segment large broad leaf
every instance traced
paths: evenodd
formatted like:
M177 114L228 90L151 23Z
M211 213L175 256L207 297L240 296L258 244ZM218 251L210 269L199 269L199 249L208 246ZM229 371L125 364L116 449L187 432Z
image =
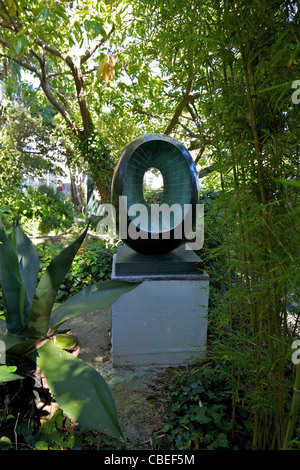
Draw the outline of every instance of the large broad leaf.
M35 291L36 292L39 269L39 261L37 252L33 244L20 227L18 223L13 228L10 239L17 252L18 256L20 270L25 286L24 313L24 324L26 321L30 311Z
M8 237L0 219L0 274L2 286L3 297L3 301L5 313L7 330L12 333L17 333L22 329L23 325L22 319L23 319L25 295L25 286L20 271L17 253L13 247L11 242Z
M48 332L50 316L58 291L63 280L70 268L74 258L84 239L87 232L88 227L80 237L79 237L59 254L59 255L55 257L43 274L38 285L33 301L26 327L23 334L27 336L36 337L42 337Z
M35 360L38 366L43 371L51 391L56 401L66 414L85 429L99 431L107 434L118 439L122 439L122 433L119 425L114 403L109 387L101 376L94 368L77 358L56 346L53 341L49 341L29 357Z
M100 309L112 303L122 295L138 286L140 283L136 282L114 281L104 281L91 285L83 289L78 293L55 309L51 314L50 323L51 330L57 329L62 323L71 318L96 310Z

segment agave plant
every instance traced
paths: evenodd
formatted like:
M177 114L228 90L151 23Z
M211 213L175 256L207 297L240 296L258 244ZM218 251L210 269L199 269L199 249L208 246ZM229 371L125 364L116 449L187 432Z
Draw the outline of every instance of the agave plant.
M87 287L62 304L55 304L56 296L61 284L71 265L73 260L85 237L87 229L72 243L54 258L38 281L39 267L38 254L32 242L21 229L18 222L14 224L11 235L8 237L0 220L0 274L2 287L4 310L4 318L0 318L0 340L5 347L6 365L1 366L0 381L4 382L19 379L21 374L16 367L25 358L33 361L33 365L42 371L48 383L51 392L56 402L69 417L87 429L104 432L118 439L123 437L118 421L113 399L105 380L93 367L67 352L71 336L59 332L59 328L66 320L101 308L111 303L124 293L136 287L137 283L131 283L115 281L104 281Z

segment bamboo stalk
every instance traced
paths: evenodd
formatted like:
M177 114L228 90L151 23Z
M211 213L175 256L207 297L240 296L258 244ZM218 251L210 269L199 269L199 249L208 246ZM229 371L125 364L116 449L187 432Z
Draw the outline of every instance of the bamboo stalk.
M224 220L224 227L225 239L226 253L227 269L229 288L229 333L231 345L233 344L233 299L232 282L231 263L230 244L228 227L227 208L225 193L225 187L223 170L221 166L220 174L222 197ZM212 91L209 72L207 68L207 76L208 84L210 91L211 100L212 104L212 112L214 123L216 130L216 146L219 155L219 146L218 129L216 121L215 106L212 96ZM231 432L233 437L234 433L235 421L235 393L232 396L232 403ZM232 359L231 370L232 383L234 383L234 377L235 363Z
M283 450L289 449L290 444L293 438L293 436L300 406L300 363L298 363L296 369L296 374L292 401L286 432L283 445Z
M246 56L241 31L235 13L235 5L234 0L230 1L234 15L234 19L238 42L241 55L242 65L247 97L251 126L253 134L253 138L257 164L257 172L264 223L264 228L266 236L269 262L269 267L266 278L270 278L271 287L269 299L273 298L273 305L275 317L275 323L277 339L277 349L280 359L278 371L278 380L279 392L277 395L278 403L275 399L276 410L276 420L278 432L277 438L279 449L282 444L282 436L284 425L284 415L283 364L281 338L280 316L276 294L276 285L274 279L273 249L272 238L270 227L270 219L264 183L263 168L263 162L261 148L258 136L256 120L253 103L250 84Z

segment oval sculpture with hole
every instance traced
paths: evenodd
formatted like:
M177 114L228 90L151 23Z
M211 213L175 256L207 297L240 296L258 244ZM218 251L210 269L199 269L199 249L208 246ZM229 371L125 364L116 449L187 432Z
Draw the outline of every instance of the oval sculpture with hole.
M198 179L194 161L185 146L177 140L163 134L146 134L135 139L123 150L115 169L112 184L112 204L115 208L117 233L124 243L135 251L144 255L159 255L169 253L187 241L187 234L194 230L196 219L196 207L198 200ZM162 174L163 182L163 196L158 204L149 204L145 201L143 187L144 175L150 169L155 169Z

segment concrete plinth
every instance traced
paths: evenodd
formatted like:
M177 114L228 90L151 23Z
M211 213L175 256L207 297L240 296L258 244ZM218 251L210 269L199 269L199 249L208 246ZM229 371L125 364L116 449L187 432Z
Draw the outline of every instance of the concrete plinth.
M199 270L200 258L193 252L186 250L182 247L167 255L158 257L144 256L136 253L129 248L121 245L114 258L112 279L131 281L141 281L140 286L122 296L112 304L112 346L111 355L114 365L126 366L171 366L183 364L188 359L197 359L205 354L206 350L207 326L207 312L209 292L209 277L206 273Z

